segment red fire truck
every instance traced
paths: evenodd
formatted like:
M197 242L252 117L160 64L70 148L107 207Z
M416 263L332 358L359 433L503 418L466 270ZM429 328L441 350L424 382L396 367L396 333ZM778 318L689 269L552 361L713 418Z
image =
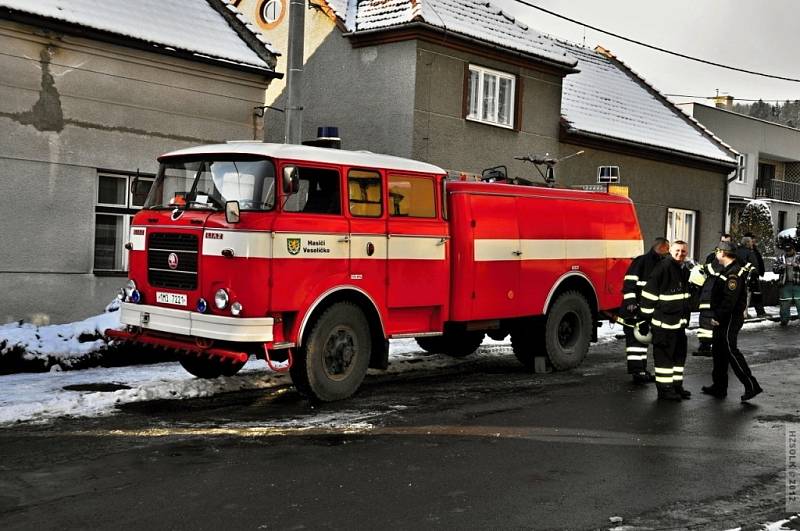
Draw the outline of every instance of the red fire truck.
M272 364L287 360L294 385L304 394L325 401L347 398L358 389L369 367L387 368L389 338L414 337L424 350L464 357L477 349L484 337L502 338L510 334L514 353L523 364L533 369L535 358L547 356L554 369L571 369L583 361L602 312L619 307L623 277L631 258L642 252L642 240L634 207L629 199L606 193L448 179L445 171L430 164L384 155L305 146L239 142L185 149L160 156L160 170L142 209L133 219L129 249L130 279L120 294L123 329L105 332L111 340L160 347L178 352L183 367L195 376L206 378L235 374L252 354Z

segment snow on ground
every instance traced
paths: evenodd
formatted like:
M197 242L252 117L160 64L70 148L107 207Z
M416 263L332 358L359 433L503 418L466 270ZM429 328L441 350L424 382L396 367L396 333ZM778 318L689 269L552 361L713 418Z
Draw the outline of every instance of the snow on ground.
M71 371L52 371L48 373L28 373L0 376L0 426L26 421L40 422L63 416L96 416L112 414L117 404L162 399L182 399L211 396L220 393L242 390L267 389L291 383L288 375L271 371L264 361L251 358L237 376L205 380L194 378L176 362L115 368L99 368ZM67 359L86 353L88 348L98 342L80 343L76 338L80 335L119 326L118 312L111 312L76 323L43 327L11 325L0 326L0 341L26 346L33 356L61 356ZM497 342L487 337L478 353L466 359L458 359L422 352L413 339L399 339L390 341L389 369L383 373L394 374L412 371L435 370L472 362L477 358L512 352L509 337ZM617 340L622 333L622 325L605 322L598 330L598 343L602 344ZM746 323L746 330L778 325L772 321ZM87 384L110 384L104 391L86 388ZM697 325L697 313L692 315L692 327ZM777 307L768 307L768 313L777 314ZM78 385L78 391L69 389Z

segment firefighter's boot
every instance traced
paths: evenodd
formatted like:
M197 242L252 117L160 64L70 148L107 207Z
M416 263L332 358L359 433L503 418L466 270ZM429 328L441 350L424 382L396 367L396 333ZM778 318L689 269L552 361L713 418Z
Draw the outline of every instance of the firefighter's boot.
M682 383L675 383L674 386L675 392L683 399L690 399L692 393L688 390L684 388Z
M658 395L658 400L671 401L682 401L681 395L677 393L673 384L660 383L656 383Z

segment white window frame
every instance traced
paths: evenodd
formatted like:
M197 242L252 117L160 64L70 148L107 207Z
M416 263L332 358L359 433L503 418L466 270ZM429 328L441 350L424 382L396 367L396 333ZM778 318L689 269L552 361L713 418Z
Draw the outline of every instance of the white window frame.
M472 87L478 90L467 90L467 120L483 123L513 130L514 126L516 107L516 75L474 65L469 65L469 78L467 82L469 88L472 72L477 73L477 87ZM501 79L510 81L511 85L509 102L508 123L499 122L499 92ZM484 114L484 79L486 75L495 77L497 81L494 86L495 90L495 95L490 105L488 112ZM473 94L477 101L473 102Z
M667 212L666 229L665 233L667 239L671 242L678 240L686 241L688 245L688 250L687 257L691 258L694 257L694 243L697 224L697 211L677 208L668 208ZM687 215L691 216L691 220L688 226L686 221Z
M736 182L742 184L747 183L747 166L748 156L746 153L738 154L737 163L737 170Z
M620 183L620 171L619 166L598 166L597 175L597 184L614 183ZM604 173L604 169L608 170ZM607 173L607 176L602 174Z
M144 180L152 182L156 178L152 175L143 175L120 172L99 170L97 174L94 211L95 217L93 221L94 230L97 231L96 216L102 215L122 218L122 230L123 238L127 238L123 244L130 240L130 227L132 219L136 212L143 208L133 204L132 184L135 179ZM125 203L101 203L99 199L99 187L101 178L121 179L125 181ZM128 271L128 253L123 251L120 260L120 268L114 269L93 269L94 273L122 273ZM92 258L93 265L96 253L93 239Z

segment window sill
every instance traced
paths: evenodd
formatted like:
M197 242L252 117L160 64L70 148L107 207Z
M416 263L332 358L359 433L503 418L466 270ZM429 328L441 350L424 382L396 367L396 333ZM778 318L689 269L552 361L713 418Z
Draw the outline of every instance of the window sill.
M120 270L109 270L95 269L93 272L94 275L100 277L128 277L128 271Z
M514 131L513 125L507 125L489 121L481 120L476 118L470 117L465 117L465 120L472 122L491 126L503 129Z

